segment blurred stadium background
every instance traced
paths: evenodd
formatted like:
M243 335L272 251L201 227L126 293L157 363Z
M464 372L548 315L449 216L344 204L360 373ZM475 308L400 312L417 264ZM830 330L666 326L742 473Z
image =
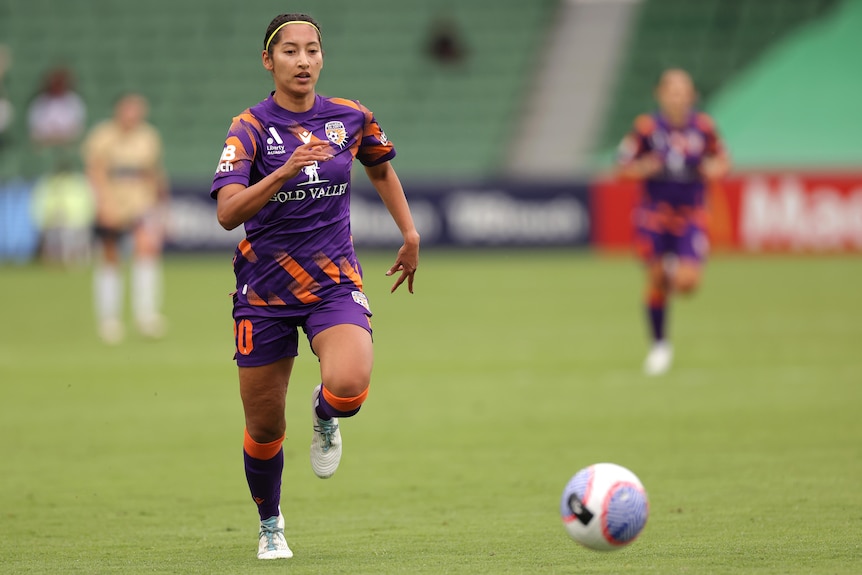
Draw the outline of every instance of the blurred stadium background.
M625 249L630 241L629 209L637 191L604 177L615 147L637 113L652 109L652 88L661 70L672 65L690 70L701 92L701 107L714 115L735 161L736 173L713 198L714 242L722 247L745 250L859 251L862 247L862 145L857 133L862 121L862 79L857 70L861 51L862 3L854 0L496 0L402 2L398 0L253 2L238 7L227 0L198 1L8 0L0 4L0 40L12 58L3 84L14 113L0 152L0 260L31 261L38 246L29 197L37 177L51 169L33 153L26 127L27 108L48 69L67 66L87 107L88 126L108 116L115 97L128 90L144 93L152 103L151 120L162 132L175 199L170 216L170 250L229 249L238 237L218 229L206 191L231 117L268 94L272 82L258 61L263 31L274 12L310 11L322 22L327 60L319 92L362 100L375 113L400 153L395 163L412 201L425 246L548 245ZM363 181L358 181L353 218L358 245L377 246L397 243L397 232ZM428 53L433 31L453 30L464 47L462 57L446 62Z

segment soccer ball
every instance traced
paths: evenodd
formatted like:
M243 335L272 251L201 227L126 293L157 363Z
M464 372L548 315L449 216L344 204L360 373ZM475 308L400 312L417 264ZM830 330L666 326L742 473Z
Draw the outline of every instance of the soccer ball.
M578 471L566 485L561 498L560 511L564 526L571 538L588 548L605 551L618 549L634 541L645 525L648 517L649 507L646 491L636 475L624 467L611 463L598 463Z

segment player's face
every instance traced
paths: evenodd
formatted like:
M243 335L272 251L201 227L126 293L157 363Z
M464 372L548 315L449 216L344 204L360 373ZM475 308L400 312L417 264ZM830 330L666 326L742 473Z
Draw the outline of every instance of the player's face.
M123 128L128 129L133 128L145 120L148 111L146 102L142 97L135 95L128 95L118 102L116 108L116 120Z
M323 65L323 55L317 32L314 27L303 24L291 24L282 29L272 47L272 55L264 50L263 57L264 67L272 72L277 89L289 94L301 96L313 93Z
M665 114L672 117L680 117L688 114L694 104L695 98L695 92L693 84L688 74L678 73L667 73L662 79L657 89L656 96L660 107Z

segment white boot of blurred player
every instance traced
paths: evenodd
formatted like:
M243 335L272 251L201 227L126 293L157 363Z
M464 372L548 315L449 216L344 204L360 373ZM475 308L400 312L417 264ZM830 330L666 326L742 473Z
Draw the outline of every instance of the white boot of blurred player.
M644 371L646 375L653 376L661 375L667 372L671 366L673 355L672 345L665 341L656 341L653 345L644 363Z

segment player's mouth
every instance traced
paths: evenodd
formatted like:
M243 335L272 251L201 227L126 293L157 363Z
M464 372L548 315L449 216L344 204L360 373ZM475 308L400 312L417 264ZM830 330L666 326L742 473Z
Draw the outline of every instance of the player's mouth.
M306 72L302 72L294 76L301 83L307 83L311 81L311 77L310 73Z

